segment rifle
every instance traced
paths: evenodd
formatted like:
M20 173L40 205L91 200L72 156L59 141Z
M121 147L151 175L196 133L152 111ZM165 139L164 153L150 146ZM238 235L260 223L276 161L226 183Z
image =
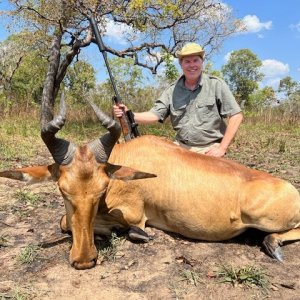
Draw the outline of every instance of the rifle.
M110 68L108 62L104 44L101 36L96 22L93 16L89 16L89 20L99 49L103 56L109 75L111 82L115 95L113 98L114 103L117 105L121 104L122 102L121 98L119 94ZM126 141L127 141L134 138L139 136L140 135L137 128L137 125L134 120L134 115L131 110L128 110L125 114L123 110L123 115L119 119L121 126L125 142Z

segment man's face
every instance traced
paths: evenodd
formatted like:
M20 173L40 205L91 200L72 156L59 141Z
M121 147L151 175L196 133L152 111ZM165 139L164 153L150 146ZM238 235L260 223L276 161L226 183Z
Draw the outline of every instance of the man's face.
M187 80L198 80L202 71L203 61L200 56L194 55L190 55L192 56L187 56L182 58L181 62L181 66L184 74Z

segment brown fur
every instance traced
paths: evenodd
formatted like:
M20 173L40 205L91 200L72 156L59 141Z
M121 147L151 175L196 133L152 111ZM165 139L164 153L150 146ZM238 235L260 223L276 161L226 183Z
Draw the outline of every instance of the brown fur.
M299 225L300 221L300 197L298 192L290 183L260 171L250 169L229 160L192 153L175 145L166 139L152 136L143 136L124 144L115 145L110 157L108 165L97 163L92 153L85 147L79 148L71 164L59 167L58 185L64 197L67 215L61 222L63 230L72 230L74 240L70 255L70 261L76 268L85 269L94 266L97 255L94 244L93 233L109 234L114 227L128 228L135 226L143 230L147 224L191 238L213 241L219 241L231 238L251 227L259 229L273 234L267 236L264 243L269 254L279 259L278 251L281 241L300 239ZM27 169L14 171L30 174L38 171L34 176L49 177L49 168L45 167L43 172L32 167L31 171ZM149 178L152 174L156 174L157 178ZM140 170L146 173L141 173L134 170ZM141 180L131 179L146 178Z

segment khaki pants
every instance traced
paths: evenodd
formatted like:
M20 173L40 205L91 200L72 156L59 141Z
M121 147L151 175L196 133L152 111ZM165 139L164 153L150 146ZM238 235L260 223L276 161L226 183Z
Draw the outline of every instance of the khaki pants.
M189 146L184 144L179 141L175 141L174 143L180 146L193 152L204 154L210 149L216 147L217 147L221 144L219 143L214 143L208 146Z

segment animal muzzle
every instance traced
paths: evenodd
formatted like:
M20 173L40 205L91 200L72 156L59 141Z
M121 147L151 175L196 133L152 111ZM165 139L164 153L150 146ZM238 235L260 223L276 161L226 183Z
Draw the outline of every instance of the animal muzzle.
M77 223L73 224L72 229L73 242L72 247L70 251L70 256L69 258L71 266L79 270L88 269L93 267L96 265L98 254L96 247L94 243L94 237L93 224L89 220L89 218L85 219L82 215L80 216L73 216L74 219L79 219L82 221Z
M81 270L93 268L96 264L98 256L98 254L95 246L93 245L90 249L86 249L80 253L74 252L72 247L70 255L70 262L71 266L78 270Z
M73 261L71 264L72 268L73 267L77 270L81 270L90 269L94 267L95 267L97 261L97 257L93 259L89 262L79 262Z

